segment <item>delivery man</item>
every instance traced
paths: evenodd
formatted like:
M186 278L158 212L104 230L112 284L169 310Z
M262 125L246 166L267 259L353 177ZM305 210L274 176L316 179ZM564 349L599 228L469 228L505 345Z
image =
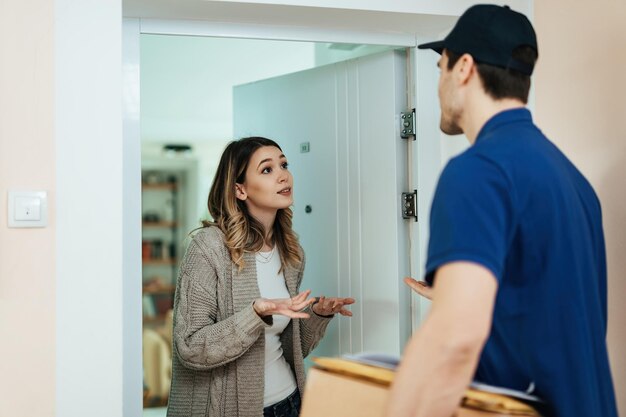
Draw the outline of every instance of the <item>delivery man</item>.
M387 412L388 417L451 417L471 380L529 392L542 398L548 407L544 415L563 417L617 417L617 413L606 345L607 315L607 285L605 252L600 203L591 185L568 159L535 125L526 107L531 76L538 54L535 32L527 18L505 6L478 5L466 10L445 40L418 46L441 53L439 88L442 132L449 134L465 134L472 146L447 164L439 180L432 207L425 284L410 283L433 300L429 315L407 346L392 389Z

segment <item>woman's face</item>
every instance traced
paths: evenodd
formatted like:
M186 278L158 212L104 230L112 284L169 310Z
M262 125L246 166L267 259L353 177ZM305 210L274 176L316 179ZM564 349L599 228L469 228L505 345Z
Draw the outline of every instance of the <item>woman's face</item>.
M273 146L263 146L255 151L251 157L245 175L244 184L236 184L236 197L245 202L251 214L256 217L265 213L271 212L290 207L293 202L292 190L293 178L288 169L287 159L280 149Z

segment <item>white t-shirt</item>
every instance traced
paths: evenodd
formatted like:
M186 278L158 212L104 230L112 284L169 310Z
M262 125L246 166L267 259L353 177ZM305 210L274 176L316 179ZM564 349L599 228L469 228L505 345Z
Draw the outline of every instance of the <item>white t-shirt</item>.
M284 399L297 389L297 384L290 366L284 359L280 336L289 323L291 319L282 315L273 315L273 325L265 330L265 376L264 407L274 404ZM257 252L256 257L257 279L261 297L269 299L282 298L289 298L290 296L287 289L283 273L279 273L281 266L280 257L275 245L271 252Z

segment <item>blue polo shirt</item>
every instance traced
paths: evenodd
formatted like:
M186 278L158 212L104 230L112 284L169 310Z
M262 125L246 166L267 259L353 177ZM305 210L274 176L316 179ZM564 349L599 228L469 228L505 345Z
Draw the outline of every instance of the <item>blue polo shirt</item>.
M617 412L606 346L607 314L607 285L605 251L600 205L597 196L587 180L551 141L533 124L529 110L521 108L498 113L483 126L473 146L449 162L441 175L432 205L426 279L432 284L437 268L452 261L471 261L488 268L498 280L498 286L491 332L481 356L475 379L486 383L524 391L534 384L534 394L544 399L548 405L547 416L615 417Z

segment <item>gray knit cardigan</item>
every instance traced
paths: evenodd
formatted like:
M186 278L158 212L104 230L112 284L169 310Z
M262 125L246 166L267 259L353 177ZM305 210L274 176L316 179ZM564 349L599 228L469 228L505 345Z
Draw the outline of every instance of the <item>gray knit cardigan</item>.
M264 330L272 323L271 316L261 320L252 307L253 300L260 297L256 274L256 261L253 253L244 253L245 267L240 271L232 261L224 241L224 234L216 227L209 227L200 230L193 238L182 261L175 293L173 341L173 371L167 417L261 417L263 408L265 360L265 343ZM317 344L322 337L330 320L311 313L310 319L293 319L281 335L284 356L294 372L299 390L303 392L305 377L303 359ZM298 294L305 262L297 269L286 267L284 273L287 288L291 296Z

